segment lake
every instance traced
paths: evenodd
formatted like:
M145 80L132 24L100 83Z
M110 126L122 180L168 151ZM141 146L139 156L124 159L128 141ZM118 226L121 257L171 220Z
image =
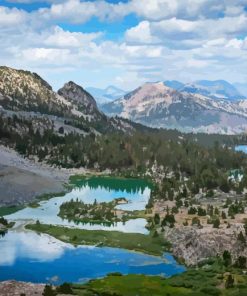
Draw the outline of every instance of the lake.
M183 266L178 265L171 256L168 256L165 263L165 258L157 257L115 248L111 248L105 247L101 248L86 246L73 247L73 245L64 243L44 234L40 235L33 232L20 232L10 231L7 235L0 239L1 258L0 259L0 280L7 280L12 279L37 283L41 283L50 282L54 284L60 284L64 282L85 282L91 279L102 277L111 272L120 272L124 274L135 273L139 274L162 275L170 276L185 270Z
M41 283L49 282L55 284L60 284L64 282L85 282L91 279L102 277L112 272L120 272L124 274L136 273L136 274L159 275L170 276L184 271L185 267L178 264L171 255L165 253L164 257L157 257L117 248L103 247L99 248L92 246L74 246L70 244L62 242L54 238L44 234L40 235L34 232L25 230L22 225L30 220L39 220L44 223L62 225L85 229L93 229L116 230L126 232L137 232L147 234L149 230L145 229L146 219L133 219L125 223L117 223L112 226L81 224L77 225L73 222L63 220L57 216L60 206L64 201L68 201L72 198L81 200L87 203L92 203L95 199L99 202L111 200L118 197L126 197L130 202L126 205L120 205L131 210L144 210L150 196L151 189L151 185L142 180L131 180L107 178L91 178L89 179L77 179L73 180L75 187L68 193L64 196L52 198L50 200L41 202L41 206L37 208L27 208L5 217L16 222L16 226L4 236L0 238L0 248L1 252L0 261L0 280L7 280L11 279Z
M74 189L64 196L52 198L47 201L42 201L40 204L41 206L37 208L32 208L28 207L24 209L6 217L9 220L39 220L41 223L65 226L91 230L113 230L125 232L140 233L147 234L148 230L144 227L147 223L145 219L133 219L126 222L118 222L113 225L109 226L102 225L77 223L60 218L57 214L59 213L59 208L61 204L72 199L76 200L77 199L86 203L93 203L95 199L99 202L109 202L116 198L123 197L130 201L128 204L118 205L117 208L127 210L144 210L149 199L152 185L143 180L133 179L98 178L90 178L88 179L79 179L74 180Z
M235 151L239 151L242 152L247 153L247 145L237 145L239 146L235 146Z

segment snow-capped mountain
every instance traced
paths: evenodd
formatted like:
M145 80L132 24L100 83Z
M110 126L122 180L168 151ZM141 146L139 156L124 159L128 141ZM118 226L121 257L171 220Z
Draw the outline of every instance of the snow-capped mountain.
M222 99L234 101L242 99L244 99L244 96L239 92L235 86L224 80L208 81L210 80L200 80L190 83L184 85L184 86L180 88L176 88L177 90L196 94L200 94L214 99Z
M91 87L86 88L86 89L95 99L98 105L105 104L103 103L108 103L117 99L125 95L127 92L121 89L114 86L108 86L107 88L103 89Z
M181 92L167 86L162 82L156 83L147 83L138 88L119 99L113 102L103 105L102 108L108 115L118 115L152 127L175 128L185 132L193 131L197 132L218 133L231 134L243 132L247 130L247 116L246 109L238 102L234 103L227 100L221 99L216 100L199 94L193 94L186 92Z

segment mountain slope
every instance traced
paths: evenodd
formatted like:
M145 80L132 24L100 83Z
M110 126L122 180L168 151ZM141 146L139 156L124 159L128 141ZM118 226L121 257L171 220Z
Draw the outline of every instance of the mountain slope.
M28 71L18 70L6 67L0 67L0 105L6 109L17 111L33 111L43 113L58 115L62 115L69 112L72 108L71 104L60 97L53 91L51 86L38 75L36 73L32 73Z
M222 80L211 81L207 80L201 80L186 84L183 87L179 88L179 91L192 93L196 94L200 94L214 99L224 99L232 101L233 101L245 98L244 97L237 89L235 86L226 81Z
M151 127L174 128L187 132L191 131L213 133L218 133L229 134L243 132L247 127L247 122L246 113L243 107L238 104L231 103L225 100L216 100L201 95L182 92L177 91L164 85L164 83L160 82L158 83L147 83L133 91L122 98L103 106L103 110L111 116L117 114L125 118L147 125Z
M118 118L109 118L98 109L96 102L92 95L90 94L80 86L71 81L65 84L57 93L53 91L51 86L37 74L28 71L18 70L6 67L0 67L0 119L6 122L7 118L15 116L19 118L19 127L14 126L13 129L18 134L24 134L28 121L36 133L38 129L42 134L46 129L51 129L60 136L64 134L73 133L86 136L91 133L96 135L109 132L130 132L136 129L131 122Z

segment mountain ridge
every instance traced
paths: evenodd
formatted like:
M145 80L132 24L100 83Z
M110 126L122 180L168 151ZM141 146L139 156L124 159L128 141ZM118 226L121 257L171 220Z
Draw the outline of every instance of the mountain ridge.
M92 95L88 93L85 89L72 81L66 83L56 93L49 84L37 74L29 71L19 70L7 67L0 67L0 98L1 116L6 119L9 116L15 116L29 121L33 120L42 126L41 130L50 129L56 127L55 131L58 132L59 126L66 132L73 132L78 133L78 129L82 131L78 134L88 134L92 133L96 135L107 132L120 131L130 132L135 129L131 123L125 120L118 118L109 118L98 109L97 104ZM44 124L44 118L48 120ZM20 132L24 132L24 129L20 130Z
M118 115L151 127L162 128L168 128L177 129L183 132L191 132L189 131L212 133L212 132L221 133L227 133L231 134L245 132L247 127L246 107L243 102L233 102L221 99L216 100L199 94L193 94L186 92L176 90L167 86L160 81L155 83L146 83L123 97L111 103L104 105L102 110L111 116Z

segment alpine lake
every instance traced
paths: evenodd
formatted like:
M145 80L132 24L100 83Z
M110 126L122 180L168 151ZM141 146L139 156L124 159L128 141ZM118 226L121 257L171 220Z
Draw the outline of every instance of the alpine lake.
M185 271L185 267L177 263L173 256L168 253L164 253L160 256L155 256L120 248L90 245L77 245L59 240L47 234L42 234L25 228L25 225L38 221L42 224L48 224L76 229L114 231L125 233L142 234L148 236L149 230L145 227L148 221L143 218L130 219L124 222L116 222L108 224L103 223L81 223L62 218L58 216L60 205L66 202L73 200L83 201L86 205L96 202L110 202L116 199L121 198L127 199L129 203L117 204L116 209L128 211L144 210L149 199L152 185L143 179L129 179L105 177L74 177L71 191L63 196L55 197L41 201L37 207L27 207L4 217L16 224L4 236L0 237L0 280L14 280L38 283L51 283L56 285L64 282L79 283L84 283L89 280L103 277L110 273L119 272L125 274L162 275L168 277Z

